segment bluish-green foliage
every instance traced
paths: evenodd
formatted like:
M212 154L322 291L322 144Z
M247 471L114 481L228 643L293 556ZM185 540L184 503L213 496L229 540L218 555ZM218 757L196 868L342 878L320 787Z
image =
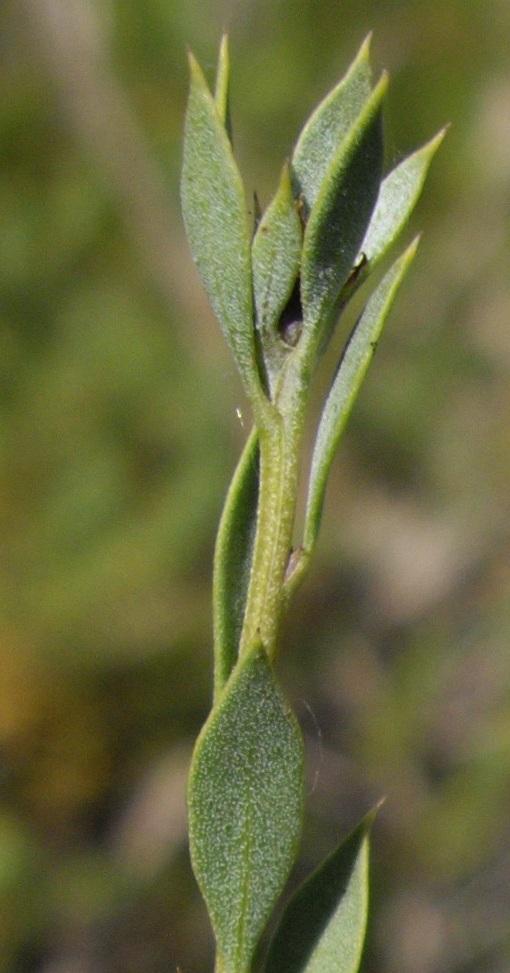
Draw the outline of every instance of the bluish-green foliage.
M266 210L300 126L372 27L374 63L390 68L391 84L386 112L386 173L447 120L453 126L404 240L423 230L420 254L399 297L332 467L316 564L286 619L279 675L304 724L309 755L308 816L300 874L312 869L379 794L388 794L372 858L372 923L364 969L369 973L416 973L419 961L432 973L509 970L507 869L509 616L507 555L510 382L508 343L510 313L507 149L509 4L504 0L370 0L360 3L251 3L144 0L99 3L6 1L1 10L0 193L1 197L0 514L2 525L0 649L0 859L1 967L7 971L49 968L202 972L212 964L206 917L184 850L182 792L191 741L205 717L210 697L210 571L213 539L229 477L249 430L249 408L191 263L181 223L178 188L187 82L185 48L191 46L211 79L219 35L227 26L232 40L235 146L251 211L253 186ZM318 410L352 321L344 319L319 369L306 442L319 422ZM51 35L44 32L44 14L62 10Z
M340 437L398 289L416 251L417 240L399 257L371 294L343 354L324 407L309 474L308 499L302 542L293 550L303 424L317 360L331 336L338 317L377 262L389 248L412 211L440 136L382 181L383 153L382 101L388 85L384 74L372 90L367 39L343 81L324 99L305 126L267 211L250 232L244 190L231 150L231 122L228 110L228 54L226 38L222 39L214 98L195 60L190 56L191 86L186 117L182 183L183 214L194 260L235 360L252 407L254 426L229 491L216 545L214 593L215 645L214 704L194 751L188 791L191 855L196 876L207 905L217 945L216 973L250 973L262 934L294 861L301 831L303 783L301 735L279 690L274 670L281 619L288 607L290 596L309 564L319 529L327 478ZM299 973L358 973L366 925L368 889L366 824L335 854L297 897L276 933L267 969Z

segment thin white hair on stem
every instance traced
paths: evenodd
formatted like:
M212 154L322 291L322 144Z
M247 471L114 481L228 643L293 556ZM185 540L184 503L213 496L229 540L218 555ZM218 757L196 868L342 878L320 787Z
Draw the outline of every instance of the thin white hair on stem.
M305 708L310 717L315 731L314 742L317 755L317 759L311 787L309 791L309 795L313 794L317 788L320 776L322 765L324 761L323 744L323 737L322 730L315 713L311 706L306 699L302 698L301 702Z

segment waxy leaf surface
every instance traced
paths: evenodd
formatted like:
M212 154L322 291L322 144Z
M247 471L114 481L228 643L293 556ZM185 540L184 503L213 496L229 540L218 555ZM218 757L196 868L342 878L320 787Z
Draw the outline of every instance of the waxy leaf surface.
M339 848L319 867L290 900L271 944L264 973L358 973L366 928L368 901L368 833L373 820L373 813L368 816Z
M241 659L199 736L192 763L189 787L189 819L191 852L194 871L206 902L216 938L220 968L226 973L248 973L255 948L293 863L301 828L303 789L303 756L300 730L280 691L264 650L258 646Z
M370 297L364 310L347 343L321 417L312 458L309 491L305 516L304 545L307 551L312 551L318 534L327 480L331 466L340 438L366 372L373 357L377 342L402 280L416 252L417 239L393 265Z

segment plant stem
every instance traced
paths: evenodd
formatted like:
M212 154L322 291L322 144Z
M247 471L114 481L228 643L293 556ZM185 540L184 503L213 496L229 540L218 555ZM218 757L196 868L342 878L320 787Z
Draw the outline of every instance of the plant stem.
M277 637L284 602L283 589L286 568L291 550L297 491L299 431L294 427L289 429L280 415L276 412L269 425L260 430L260 482L256 537L243 628L240 645L240 655L247 651L257 640L261 641L270 658L274 657Z

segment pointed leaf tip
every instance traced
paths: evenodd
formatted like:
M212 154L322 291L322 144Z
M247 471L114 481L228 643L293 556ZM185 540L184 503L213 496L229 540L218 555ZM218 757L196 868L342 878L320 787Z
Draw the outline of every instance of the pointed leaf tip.
M190 91L186 116L181 188L183 216L192 253L213 308L236 360L251 400L261 402L263 397L256 357L253 323L254 319L250 251L250 232L243 183L233 155L228 135L199 64L190 51L189 58L191 76Z
M438 149L441 144L446 136L451 126L451 122L447 122L438 132L433 138L429 140L428 146L434 150L434 151Z
M205 81L205 77L201 68L192 50L189 47L187 50L187 55L188 63L191 75L196 78Z
M346 77L358 70L359 70L360 65L363 65L370 75L371 71L370 61L371 49L371 45L374 32L370 31L363 40L360 45L353 61L347 72Z
M351 271L364 236L379 193L383 160L383 147L381 107L388 83L388 75L384 71L332 158L323 178L305 230L301 271L302 286L301 293L305 323L303 341L312 357L333 325L332 313L341 290Z
M380 262L397 238L409 219L419 198L430 165L447 132L447 125L428 142L403 160L383 179L376 205L360 249L365 254L370 265L370 272Z
M367 57L370 53L373 36L373 31L371 30L367 34L362 43L360 50L366 51Z
M357 973L364 943L368 906L368 836L379 806L369 812L356 828L304 883L289 902L270 946L265 973Z
M383 69L377 83L374 88L374 95L378 92L378 96L377 100L381 103L387 91L389 83L389 73L387 69Z
M411 262L414 258L418 249L419 245L421 241L422 235L421 230L414 238L404 253L403 258L407 267Z
M345 74L314 110L300 133L292 157L292 169L297 191L302 194L308 209L312 206L318 194L323 177L333 156L348 134L371 92L371 70L369 60L370 34L362 43L353 61Z
M221 40L219 51L214 98L217 110L221 120L228 130L230 129L229 118L229 86L230 66L228 42L228 35L224 33Z

